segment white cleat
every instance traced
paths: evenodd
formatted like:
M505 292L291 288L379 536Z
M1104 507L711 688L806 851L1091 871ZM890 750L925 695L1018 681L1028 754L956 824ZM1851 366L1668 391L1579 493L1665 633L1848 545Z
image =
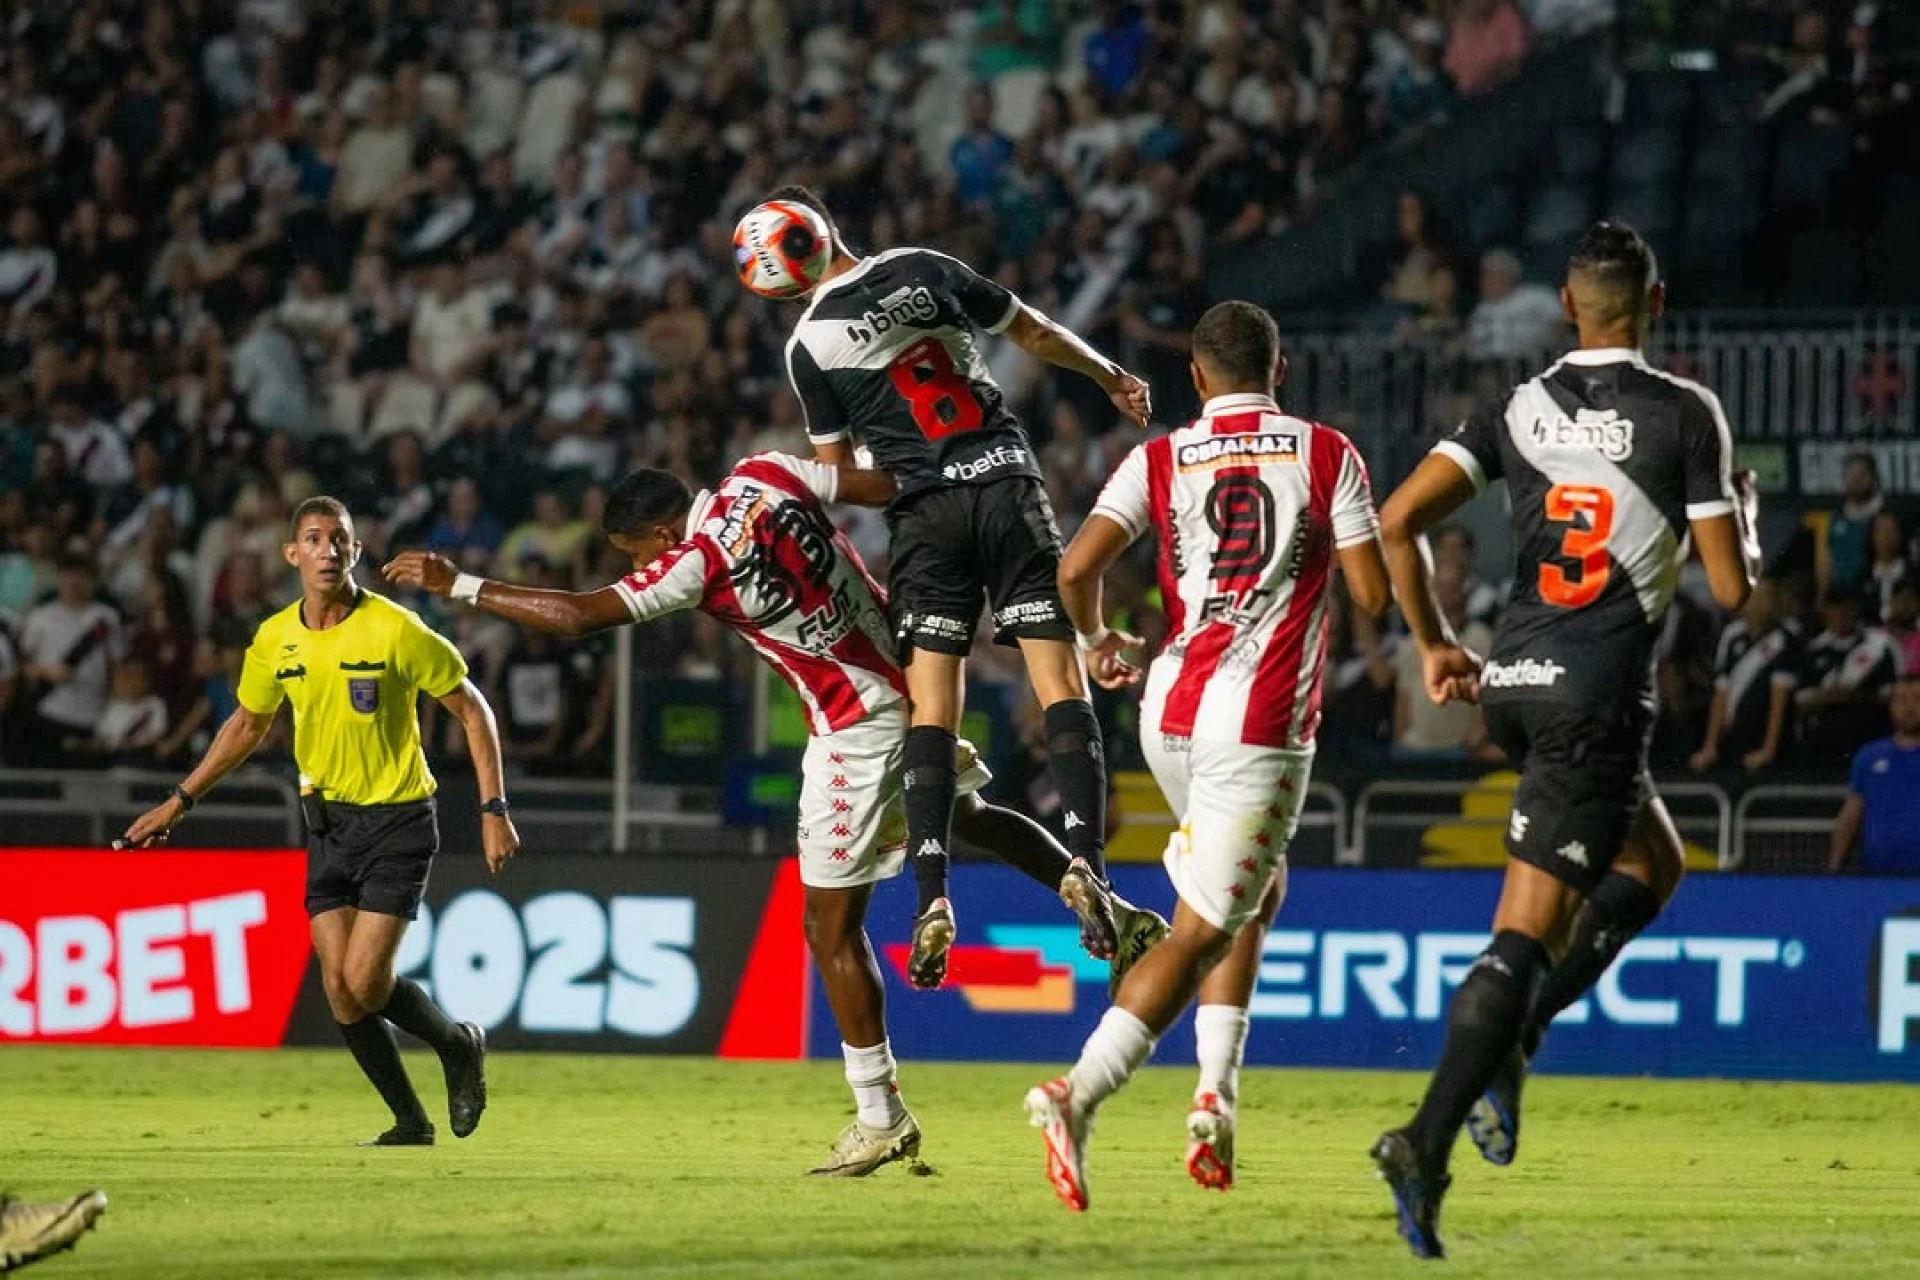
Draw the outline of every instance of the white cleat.
M886 1163L917 1157L923 1136L916 1120L910 1112L904 1112L901 1118L892 1128L882 1129L871 1128L856 1119L843 1130L834 1144L826 1163L809 1171L809 1176L830 1177L864 1177Z
M106 1195L98 1190L90 1190L63 1202L30 1204L0 1198L0 1273L5 1273L73 1247L105 1211L108 1203Z
M1234 1177L1235 1116L1232 1108L1215 1093L1207 1092L1196 1096L1186 1121L1189 1140L1186 1157L1186 1168L1193 1179L1200 1187L1225 1191L1232 1189Z
M1113 894L1112 903L1118 941L1110 963L1109 998L1115 998L1126 975L1143 956L1170 933L1170 926L1164 918L1150 909L1138 908Z
M1033 1087L1026 1096L1025 1102L1031 1125L1041 1129L1047 1156L1047 1177L1058 1199L1070 1210L1081 1212L1087 1210L1089 1199L1085 1171L1085 1146L1091 1130L1091 1118L1075 1105L1070 1084L1064 1077Z

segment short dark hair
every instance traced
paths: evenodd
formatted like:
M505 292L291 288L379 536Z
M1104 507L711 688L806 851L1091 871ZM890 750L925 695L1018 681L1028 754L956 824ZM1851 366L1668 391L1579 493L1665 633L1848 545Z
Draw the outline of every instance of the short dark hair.
M779 186L767 195L764 202L780 202L800 205L819 215L825 222L837 248L845 246L839 230L824 201L809 187L803 184L793 183Z
M1569 261L1568 274L1581 276L1613 292L1623 301L1637 309L1659 278L1657 259L1650 245L1634 228L1624 222L1608 220L1596 223L1585 232L1575 247Z
M692 505L692 495L686 484L677 476L666 470L646 468L631 473L620 480L608 494L601 523L602 533L609 536L633 534L648 526L664 522L687 512Z
M351 526L352 518L347 506L339 499L326 495L317 495L305 499L296 506L290 518L288 530L288 542L296 541L302 524L307 518L315 516L328 516Z
M1843 465L1850 465L1857 462L1863 465L1875 481L1879 481L1879 471L1876 454L1868 450L1853 450L1846 455L1843 461Z
M1276 323L1264 309L1250 302L1234 300L1217 304L1204 313L1192 332L1192 355L1237 385L1272 386L1280 354L1280 336Z

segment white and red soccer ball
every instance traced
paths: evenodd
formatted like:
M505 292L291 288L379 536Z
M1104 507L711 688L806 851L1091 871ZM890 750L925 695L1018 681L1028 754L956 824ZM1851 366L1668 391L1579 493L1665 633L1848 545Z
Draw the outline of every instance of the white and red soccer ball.
M798 202L776 200L760 204L743 216L734 230L733 247L737 273L745 289L769 299L792 299L811 291L820 281L834 257L831 227L820 213Z

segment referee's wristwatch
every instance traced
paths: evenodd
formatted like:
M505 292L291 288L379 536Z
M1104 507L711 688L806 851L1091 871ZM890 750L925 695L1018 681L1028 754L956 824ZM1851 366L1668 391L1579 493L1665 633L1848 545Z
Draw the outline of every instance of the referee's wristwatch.
M509 805L505 797L496 797L483 802L479 807L479 811L484 815L490 815L504 817L508 816L509 810Z

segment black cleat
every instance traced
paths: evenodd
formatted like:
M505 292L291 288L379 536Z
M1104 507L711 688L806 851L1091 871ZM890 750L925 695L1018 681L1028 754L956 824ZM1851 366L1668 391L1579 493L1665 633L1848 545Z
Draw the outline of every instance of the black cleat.
M953 911L947 898L943 897L935 900L914 923L907 975L910 985L921 990L935 990L944 983L947 972L949 953L957 932Z
M483 1029L474 1022L462 1022L458 1028L465 1042L464 1046L451 1051L443 1059L451 1131L456 1138L466 1138L476 1130L487 1104L488 1096L484 1071L486 1051L486 1037Z
M1502 1065L1498 1073L1480 1099L1475 1102L1465 1122L1467 1132L1485 1160L1497 1166L1509 1166L1516 1157L1520 1133L1521 1097L1528 1067L1527 1057L1517 1045Z
M1399 1221L1399 1232L1417 1257L1428 1259L1442 1259L1446 1254L1437 1229L1441 1201L1452 1181L1448 1173L1423 1171L1413 1144L1405 1130L1392 1130L1382 1135L1369 1152L1380 1174L1392 1192Z
M397 1124L380 1135L356 1145L364 1148L385 1147L430 1146L435 1144L435 1130L431 1124L423 1122L419 1125L409 1124Z
M1114 904L1109 890L1083 858L1075 857L1063 877L1058 892L1062 901L1079 919L1081 948L1093 959L1112 961L1119 943Z

